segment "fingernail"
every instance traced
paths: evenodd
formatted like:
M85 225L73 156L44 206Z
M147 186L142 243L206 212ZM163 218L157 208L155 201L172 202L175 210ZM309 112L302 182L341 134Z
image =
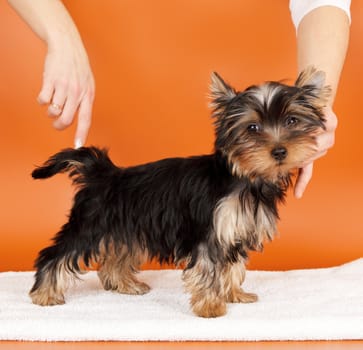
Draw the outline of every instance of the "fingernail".
M80 139L76 139L75 142L75 148L77 149L83 146L83 144L81 140Z

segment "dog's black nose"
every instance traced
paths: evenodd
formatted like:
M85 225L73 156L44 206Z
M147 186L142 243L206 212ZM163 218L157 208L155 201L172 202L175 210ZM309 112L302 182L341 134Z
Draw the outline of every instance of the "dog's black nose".
M271 152L272 157L276 160L279 161L281 161L285 159L288 153L286 148L284 147L275 147Z

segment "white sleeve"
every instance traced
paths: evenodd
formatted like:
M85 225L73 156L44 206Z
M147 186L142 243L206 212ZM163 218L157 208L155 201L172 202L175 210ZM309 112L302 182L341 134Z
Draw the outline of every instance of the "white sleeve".
M292 20L297 31L297 29L303 17L313 10L319 7L324 6L332 6L337 7L343 10L347 15L351 22L350 10L350 6L351 0L290 0L290 6L289 4Z

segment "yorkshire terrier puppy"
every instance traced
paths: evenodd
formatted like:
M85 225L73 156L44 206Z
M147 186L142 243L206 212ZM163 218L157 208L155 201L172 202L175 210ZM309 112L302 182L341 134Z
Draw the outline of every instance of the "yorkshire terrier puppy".
M171 158L133 167L117 167L110 160L106 151L94 147L64 150L54 155L42 166L35 169L31 175L36 179L42 179L67 171L77 188L69 219L54 238L54 244L42 250L37 259L35 281L30 293L33 303L41 305L63 304L68 283L96 261L98 268L98 275L105 289L128 294L143 294L149 291L150 287L136 278L139 267L146 259L158 259L160 263L171 262L184 265L183 278L186 289L191 295L190 303L194 314L203 317L217 317L225 314L227 303L248 303L257 301L257 295L245 292L241 287L245 274L244 263L250 250L260 250L264 240L271 240L275 234L279 203L283 201L286 191L291 184L294 170L302 166L316 151L316 133L325 127L323 109L327 102L330 90L325 84L325 74L311 67L301 73L293 87L277 82L269 82L240 91L235 90L213 72L211 79L211 101L216 136L213 154L184 158Z

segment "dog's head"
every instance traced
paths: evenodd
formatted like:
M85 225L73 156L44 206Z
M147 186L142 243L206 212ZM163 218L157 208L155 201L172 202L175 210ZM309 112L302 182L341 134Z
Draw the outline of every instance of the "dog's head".
M289 176L292 170L300 167L316 152L316 134L319 129L324 129L324 118L323 109L326 105L330 94L330 88L325 85L325 73L310 67L301 73L293 86L286 85L279 82L267 82L261 85L250 87L243 91L237 91L230 86L216 73L212 74L211 92L213 115L216 131L215 149L220 152L227 158L234 175L248 177L252 179L261 177L269 181L276 182Z

